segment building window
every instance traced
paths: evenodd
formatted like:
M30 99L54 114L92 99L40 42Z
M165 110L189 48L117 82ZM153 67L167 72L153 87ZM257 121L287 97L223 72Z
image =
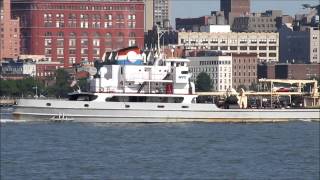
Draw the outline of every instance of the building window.
M89 15L87 14L81 14L80 17L80 19L89 19Z
M88 46L88 39L81 39L81 46Z
M112 26L112 22L105 22L104 25L105 28L111 28Z
M275 46L269 46L269 50L277 50L277 47Z
M76 39L69 39L69 46L71 47L75 47L76 45Z
M57 46L59 47L63 47L64 45L64 39L57 39Z
M116 20L124 20L124 15L122 14L117 14L116 16Z
M57 48L57 55L59 56L60 55L64 55L64 49L62 48Z
M135 20L135 15L128 15L128 19L131 20Z
M105 16L105 20L112 20L112 15L110 14L106 14Z
M88 34L89 33L85 32L83 34L82 32L81 39L81 46L88 46Z
M276 57L276 53L269 53L269 57Z
M269 42L269 44L276 44L276 40L274 39L270 39Z
M247 46L240 46L240 50L247 50Z
M130 32L129 35L129 46L135 46L136 44L136 36L135 32Z
M45 46L51 46L52 42L52 40L50 39L45 39Z
M251 42L252 44L256 44L257 42L257 40L256 39L252 39Z
M87 55L88 53L88 48L81 48L81 52L82 56L83 54Z
M98 14L94 14L93 17L94 20L100 20L101 18L102 17Z
M98 47L96 46L100 46L100 39L93 39L93 46Z
M221 45L220 50L228 50L228 46L222 46Z
M246 39L241 39L240 42L240 44L244 44L248 42L247 41Z
M100 22L92 22L92 28L100 28Z
M51 37L52 36L52 32L45 32L45 37Z
M69 49L69 55L75 55L76 53L76 49Z
M252 50L257 50L257 46L250 46L249 49Z
M80 28L89 28L89 24L88 21L81 21L80 24Z
M226 39L221 39L220 43L226 43Z
M267 47L265 46L261 46L260 45L259 50L267 50Z
M70 57L69 60L69 64L75 64L76 62L76 58L74 57Z
M93 55L95 56L96 55L100 55L100 48L93 48Z
M123 42L124 40L124 34L121 32L120 31L117 35L117 41L119 42Z
M236 46L230 46L230 50L237 50L239 48Z
M112 34L110 33L106 33L105 40L105 46L110 47L112 46Z
M267 56L266 53L259 53L259 57L266 57Z
M45 55L51 55L52 51L52 49L50 48L45 48Z
M262 44L266 44L267 42L267 40L266 39L263 39L259 40L259 43Z
M135 28L136 26L136 22L128 22L128 28Z

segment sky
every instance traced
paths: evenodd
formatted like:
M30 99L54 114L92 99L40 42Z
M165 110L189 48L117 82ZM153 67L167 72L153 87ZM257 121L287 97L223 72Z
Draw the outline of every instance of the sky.
M173 25L175 22L175 18L198 17L205 15L210 15L210 12L220 10L220 0L171 0L170 19ZM283 14L293 15L299 13L305 12L306 11L302 8L302 4L309 4L314 5L319 4L319 0L251 0L251 12L263 12L268 9L281 10L283 11Z

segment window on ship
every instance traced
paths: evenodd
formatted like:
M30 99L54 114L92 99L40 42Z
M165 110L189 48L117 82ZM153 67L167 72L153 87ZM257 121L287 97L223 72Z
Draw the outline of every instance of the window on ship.
M119 97L115 96L111 97L106 98L105 102L106 101L109 102L120 102Z
M70 95L69 98L70 101L92 101L98 98L97 97L96 95L84 94L73 94L75 95Z

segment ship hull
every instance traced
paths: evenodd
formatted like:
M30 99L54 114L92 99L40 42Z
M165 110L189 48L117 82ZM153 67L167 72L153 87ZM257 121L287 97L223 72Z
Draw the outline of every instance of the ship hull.
M133 122L148 123L175 122L276 122L298 120L304 120L319 121L320 109L219 109L213 104L191 104L169 103L139 103L117 102L94 102L78 101L74 102L63 100L20 100L13 114L15 119L19 120L40 121L71 121L80 122L129 123Z

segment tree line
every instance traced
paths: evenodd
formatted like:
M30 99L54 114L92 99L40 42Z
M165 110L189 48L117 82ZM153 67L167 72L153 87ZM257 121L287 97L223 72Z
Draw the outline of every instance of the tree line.
M6 80L0 79L0 97L16 98L20 98L22 97L27 98L31 98L37 96L53 97L58 98L63 98L67 97L68 93L72 92L74 89L74 87L69 87L73 79L68 72L62 69L58 69L55 74L57 74L52 79L48 79L44 80L31 77L19 80ZM86 79L81 79L77 81L81 89L87 90Z

